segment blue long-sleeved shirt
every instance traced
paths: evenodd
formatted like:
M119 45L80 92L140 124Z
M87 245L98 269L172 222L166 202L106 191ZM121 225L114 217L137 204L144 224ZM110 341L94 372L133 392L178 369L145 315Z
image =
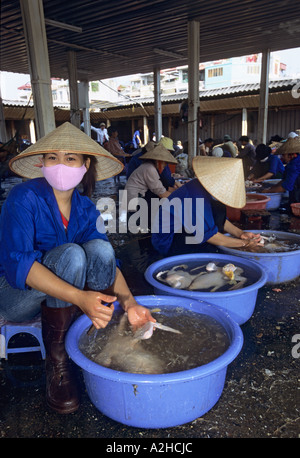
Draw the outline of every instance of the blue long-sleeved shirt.
M288 191L293 191L298 181L300 174L300 154L298 154L298 156L291 161L286 165L284 174L283 179L281 183L282 187Z
M180 220L182 233L188 232L185 229L193 226L199 229L203 227L203 239L198 243L203 243L217 233L218 229L214 220L211 203L212 199L211 195L207 192L196 178L195 178L173 192L168 198L170 204L173 199L179 199L181 203L181 212L177 210L179 207L168 205L160 208L157 214L157 224L153 228L158 232L152 234L151 240L154 248L165 256L168 253L171 247L175 233L178 232L179 224L178 218ZM200 211L196 204L196 199L203 199L204 207L204 212ZM170 223L168 231L164 233L166 227L163 223L163 218ZM189 211L185 213L184 208L188 202L183 199L190 199ZM196 230L191 233L187 233L187 236L196 235ZM185 221L188 217L189 221Z
M2 208L0 220L0 276L4 275L11 286L22 290L27 288L25 282L29 271L34 261L40 261L44 253L55 247L68 243L74 243L81 244L93 239L103 239L108 241L106 234L97 230L101 224L101 219L97 220L100 214L93 202L87 197L83 196L75 189L72 196L72 202L70 218L67 231L65 231L57 203L52 188L44 178L37 178L17 185L11 190Z
M268 171L269 173L273 173L275 177L278 173L279 176L283 174L285 170L284 166L282 162L277 155L273 155L271 154L268 159L267 162L269 166L269 170Z

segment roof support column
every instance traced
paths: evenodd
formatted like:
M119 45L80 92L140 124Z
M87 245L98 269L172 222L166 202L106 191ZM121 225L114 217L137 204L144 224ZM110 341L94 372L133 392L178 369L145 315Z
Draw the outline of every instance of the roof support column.
M20 3L22 14L23 25L29 63L35 114L35 123L38 139L55 129L55 119L52 99L51 80L48 52L43 5L43 0L22 0Z
M1 94L1 86L0 88L0 142L5 143L8 141L8 137L6 127L4 112L2 99Z
M76 52L73 50L68 50L67 54L68 58L69 85L70 95L70 123L79 128L80 128L80 119L79 98L77 78L77 63Z
M266 49L262 54L261 74L260 85L260 103L258 117L258 144L262 143L266 144L267 127L268 113L268 87L269 77L270 55L270 49Z
M80 107L83 111L83 117L84 131L87 135L91 137L91 129L90 114L89 109L90 105L89 104L89 81L85 80L81 81L80 82L78 87L79 101L79 105Z
M247 136L248 134L248 130L247 113L247 108L243 108L242 111L242 134L243 136Z
M192 168L192 158L197 155L199 141L198 136L198 121L199 99L199 72L200 50L200 23L197 21L189 21L188 24L188 154L189 168Z
M160 68L155 66L154 71L154 97L155 119L155 130L156 142L157 142L161 139L162 133L162 117L161 96L160 75Z

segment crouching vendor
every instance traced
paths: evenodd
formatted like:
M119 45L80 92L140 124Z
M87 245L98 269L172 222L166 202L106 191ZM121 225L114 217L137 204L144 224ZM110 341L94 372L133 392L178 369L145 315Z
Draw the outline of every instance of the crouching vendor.
M215 252L218 246L232 247L255 246L260 242L260 235L249 232L245 232L233 225L226 217L226 205L236 208L244 207L246 201L242 160L231 158L221 158L197 156L193 160L193 169L197 178L193 179L174 192L165 201L157 212L151 238L153 247L163 255L175 255L199 252ZM233 237L229 237L221 232L226 232Z
M121 172L124 166L107 151L70 123L65 123L12 159L10 166L13 172L29 179L13 187L2 209L0 224L0 313L6 320L18 322L33 319L41 310L42 322L42 332L46 353L46 398L48 406L60 413L71 413L79 408L79 395L65 347L65 335L78 312L86 314L96 328L103 328L110 322L114 309L112 302L118 300L127 314L132 327L140 327L148 321L155 321L148 309L136 303L117 264L113 249L104 231L99 231L100 212L89 198L97 180L103 180Z
M263 192L268 193L273 193L284 192L289 191L289 204L294 203L300 202L300 137L296 137L292 138L288 138L276 152L276 155L281 155L283 162L286 164L282 180L278 184L271 187L263 190Z

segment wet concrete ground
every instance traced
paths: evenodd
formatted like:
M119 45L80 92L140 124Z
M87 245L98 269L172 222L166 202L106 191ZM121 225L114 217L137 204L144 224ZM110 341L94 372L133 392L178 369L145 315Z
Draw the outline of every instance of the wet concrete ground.
M221 397L214 407L202 417L184 425L163 429L145 429L129 427L108 418L96 409L88 398L82 378L81 370L77 369L81 390L82 402L78 412L66 416L57 414L46 407L44 395L45 388L44 365L39 352L9 355L8 360L2 359L0 365L0 438L99 438L106 439L105 444L122 443L123 439L133 443L143 443L144 438L155 442L162 438L169 441L193 441L200 438L298 438L300 434L299 393L299 378L300 348L296 346L300 341L300 279L288 283L262 287L259 291L255 310L250 320L241 326L244 336L244 345L239 355L228 367L225 385ZM158 255L152 251L149 236L114 235L110 237L118 258L123 262L123 272L131 289L135 295L153 294L152 288L145 281L143 275L145 268L157 259ZM280 212L272 212L270 223L271 228L300 234L300 219ZM124 181L119 185L112 179L100 184L95 195L95 201L101 195L117 195L118 188L124 186ZM8 189L19 179L5 180L3 187ZM29 337L24 335L17 338L28 341Z

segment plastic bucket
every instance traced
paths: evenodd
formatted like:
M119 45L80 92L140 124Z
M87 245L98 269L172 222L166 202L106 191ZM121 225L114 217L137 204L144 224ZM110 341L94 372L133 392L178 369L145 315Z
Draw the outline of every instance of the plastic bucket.
M296 279L300 274L300 249L298 250L287 252L265 253L253 253L245 251L236 250L236 249L219 246L218 248L224 253L231 255L238 255L248 260L253 261L260 265L267 275L267 283L274 284L290 281ZM296 243L300 244L300 235L296 234L277 231L265 231L253 230L250 232L262 234L268 236L274 235L278 237L286 237L288 234L288 238Z
M207 364L190 370L168 374L145 375L120 372L101 366L86 358L80 350L78 345L81 335L87 330L91 323L90 319L85 315L81 316L71 327L67 334L66 341L66 350L73 361L82 368L86 389L91 401L99 411L110 418L126 425L143 428L163 428L177 426L192 421L201 416L211 409L219 399L224 387L227 366L238 356L243 344L243 334L239 326L224 311L213 305L176 297L156 296L138 296L136 298L139 304L149 307L169 306L183 307L188 310L207 315L217 320L226 329L230 342L228 349L218 358ZM121 307L116 303L115 308Z
M267 280L267 276L261 266L251 261L233 255L209 253L199 253L195 254L189 254L170 257L156 262L149 266L145 272L145 277L148 283L153 286L155 294L159 294L174 295L182 297L187 297L191 300L205 301L218 306L228 313L238 324L244 324L252 315L255 307L258 289L264 285ZM209 292L195 291L174 288L157 280L154 276L160 271L164 271L174 266L196 261L199 265L203 265L212 262L232 263L244 269L248 269L255 279L254 283L238 290L232 291Z

